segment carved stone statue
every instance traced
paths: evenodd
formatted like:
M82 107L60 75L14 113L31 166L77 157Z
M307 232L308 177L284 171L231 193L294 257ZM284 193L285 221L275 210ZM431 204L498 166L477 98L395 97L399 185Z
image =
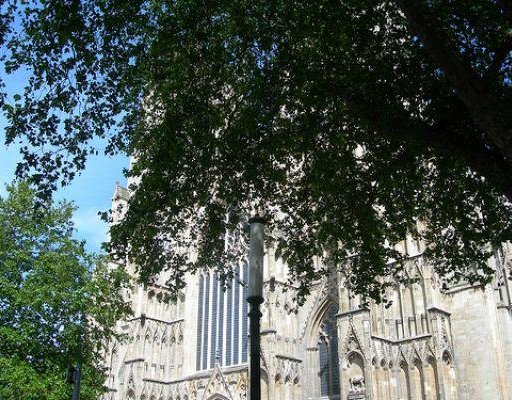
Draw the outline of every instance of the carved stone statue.
M365 382L364 377L360 375L356 375L356 376L349 378L350 387L351 391L357 392L361 391L365 389Z

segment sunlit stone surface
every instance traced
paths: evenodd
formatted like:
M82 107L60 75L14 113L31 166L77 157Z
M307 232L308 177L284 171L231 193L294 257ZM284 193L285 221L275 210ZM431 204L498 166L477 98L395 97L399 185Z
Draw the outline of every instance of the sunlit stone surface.
M512 400L512 319L510 269L512 250L506 246L490 261L497 271L494 282L486 287L459 286L443 291L430 266L421 255L421 244L408 241L406 250L410 256L406 272L418 282L407 286L396 286L389 291L392 306L372 304L368 309L360 307L362 299L352 296L337 276L319 283L303 307L294 312L293 291L286 291L287 266L280 260L274 258L272 249L268 249L265 261L264 292L265 302L262 306L262 399L425 400ZM108 370L108 392L103 399L191 400L196 399L246 399L248 395L248 365L246 288L234 280L225 292L214 273L206 271L202 274L188 277L188 284L176 302L169 301L164 276L149 287L136 286L126 296L134 311L133 318L119 323L119 329L128 334L129 340L123 343L113 343L105 359ZM117 188L114 203L124 202L128 191ZM238 270L240 281L247 281L247 269L242 265Z

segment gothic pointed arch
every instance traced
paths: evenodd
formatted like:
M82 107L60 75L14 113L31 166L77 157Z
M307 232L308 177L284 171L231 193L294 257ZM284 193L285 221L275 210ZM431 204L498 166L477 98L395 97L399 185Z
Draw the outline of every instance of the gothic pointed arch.
M318 332L320 327L329 311L334 307L338 311L338 300L331 289L330 291L328 286L326 286L315 302L315 305L313 309L308 315L306 319L304 332L303 334L308 346L313 346L317 344L318 338Z
M415 357L412 362L410 366L409 375L409 385L411 394L413 399L424 399L423 380L424 382L423 375L423 367L421 363L420 359Z
M400 345L398 349L396 361L397 366L408 365L409 363L409 358L406 353L406 352L402 346Z
M162 330L162 334L160 336L160 342L165 343L167 342L169 336L168 332L168 328L166 327Z
M402 358L399 362L397 372L397 384L396 391L398 400L409 400L409 372L408 365L402 354Z
M366 398L368 388L367 387L367 376L366 372L367 368L363 354L357 348L348 352L344 358L342 364L343 368L342 377L342 385L345 391L348 396Z
M128 387L129 391L135 392L135 382L133 370L131 367L129 374L128 383Z
M352 320L350 318L348 331L345 335L345 338L341 347L345 355L344 359L346 360L351 351L356 351L360 352L362 357L364 358L362 342Z
M144 384L141 394L140 399L143 400L147 399L148 398L147 393L147 389L145 384Z
M213 396L223 396L231 400L232 396L228 384L221 369L219 364L217 363L214 368L210 376L210 378L206 386L203 397L204 400L208 400Z
M308 386L303 386L306 396L314 398L333 398L340 395L340 382L337 316L339 308L338 299L336 295L337 291L332 288L328 284L324 284L320 294L316 299L313 311L309 313L304 331L304 339L308 353L305 362L305 375L304 380L308 382Z
M437 400L439 397L439 383L437 365L434 355L427 355L423 370L424 370L424 376L425 398L427 400Z
M153 336L153 342L158 345L163 334L163 332L162 328L158 325L155 330Z
M151 328L148 326L144 334L143 345L143 356L147 358L148 358L150 353L149 354L151 347L152 349L152 344L153 334Z
M301 332L301 338L305 338L309 345L312 339L315 337L318 325L321 321L323 316L328 308L333 304L338 304L337 292L335 287L327 281L322 282L321 287L319 292L307 313Z
M457 385L454 365L453 356L449 350L445 350L442 355L441 366L442 364L442 375L443 373L445 400L453 400L457 399Z
M415 273L419 276L417 277L423 278L424 276L424 274L422 260L421 258L416 258L414 261L414 267Z

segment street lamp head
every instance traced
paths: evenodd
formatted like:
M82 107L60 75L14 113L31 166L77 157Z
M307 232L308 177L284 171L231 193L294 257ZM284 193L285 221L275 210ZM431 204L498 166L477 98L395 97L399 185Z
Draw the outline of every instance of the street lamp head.
M249 277L248 298L255 297L262 298L263 294L263 271L264 249L264 232L265 222L261 217L257 216L249 219L250 227L250 243L249 266Z

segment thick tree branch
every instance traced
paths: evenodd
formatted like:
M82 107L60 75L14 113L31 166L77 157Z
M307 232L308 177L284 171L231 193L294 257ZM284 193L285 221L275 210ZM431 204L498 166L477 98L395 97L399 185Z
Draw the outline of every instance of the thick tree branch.
M512 202L512 179L509 165L498 152L488 147L472 136L462 136L452 131L445 125L441 123L433 127L417 127L414 131L408 130L397 130L396 134L406 138L410 141L423 142L425 146L431 148L436 152L448 156L458 155L463 159L468 167L474 172L483 177Z
M468 135L463 137L449 128L447 124L439 123L432 127L410 121L404 125L404 117L398 117L393 120L395 128L391 130L381 129L376 125L377 130L394 140L398 140L409 146L430 148L437 154L450 157L459 156L471 170L484 178L512 202L512 177L509 165L498 152L486 146L477 139Z
M438 154L452 157L456 155L461 157L472 171L485 178L489 183L506 196L508 200L512 202L512 179L508 165L502 157L495 151L483 145L477 140L471 137L461 137L442 124L433 127L421 126L400 126L397 119L396 129L392 132L388 132L388 135L403 140L404 144L424 146L433 150Z
M512 175L510 171L510 164L504 159L503 155L492 147L482 142L476 135L462 134L450 126L450 121L440 121L434 126L430 126L423 122L412 119L405 109L400 113L389 113L385 119L382 118L382 110L378 104L370 105L363 111L359 106L359 100L364 94L353 92L350 88L333 85L331 89L335 91L335 95L341 98L356 117L369 123L370 127L379 134L383 135L389 140L395 143L404 145L421 153L430 149L437 155L449 157L460 157L468 167L468 168L482 177L505 196L512 203ZM464 107L458 98L454 97L451 103L454 114L458 108Z
M448 35L432 12L422 0L396 0L399 6L405 15L412 29L420 38L427 52L442 69L458 96L468 109L473 120L487 135L493 146L500 152L512 172L512 131L510 110L506 109L490 86L486 85L484 80L475 73L471 66L456 49Z

